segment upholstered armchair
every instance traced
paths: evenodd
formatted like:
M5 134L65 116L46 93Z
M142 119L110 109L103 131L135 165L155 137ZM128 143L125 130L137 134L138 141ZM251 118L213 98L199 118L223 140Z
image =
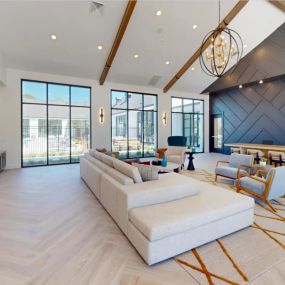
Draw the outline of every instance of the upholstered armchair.
M186 158L186 153L187 147L185 146L169 146L167 150L165 152L166 157L167 161L175 163L181 165L179 166L183 166Z
M239 177L250 175L251 173L252 168L254 160L254 156L250 155L231 153L229 161L218 161L215 170L215 181L217 181L218 176L224 177L235 180L241 178Z
M267 175L265 179L253 176L245 177L240 178L237 184L237 192L244 191L262 200L274 211L276 211L271 204L270 200L278 198L284 196L285 192L285 185L284 181L285 173L285 166L282 167L272 168Z

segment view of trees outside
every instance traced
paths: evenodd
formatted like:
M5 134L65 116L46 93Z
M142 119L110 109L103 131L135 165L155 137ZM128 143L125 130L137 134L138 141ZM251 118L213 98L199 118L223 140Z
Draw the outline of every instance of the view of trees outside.
M155 95L135 93L119 91L112 91L111 95L112 97L112 151L119 152L120 158L133 158L154 156L157 145L157 96Z
M90 100L91 92L90 88L40 82L22 80L22 166L28 166L45 165L78 162L81 155L88 151L90 147Z

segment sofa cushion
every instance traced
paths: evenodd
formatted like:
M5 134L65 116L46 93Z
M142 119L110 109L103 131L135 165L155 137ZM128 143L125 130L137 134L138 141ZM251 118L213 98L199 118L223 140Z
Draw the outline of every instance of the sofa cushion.
M200 187L199 194L170 202L133 209L129 211L129 220L148 240L153 241L157 240L208 224L241 212L254 208L254 200L250 197L211 185L199 181Z
M244 177L240 179L240 185L245 188L252 191L257 193L258 194L263 195L265 188L265 183L260 182L250 178L251 177Z
M87 159L96 166L103 171L105 171L109 166L103 163L103 162L88 154L85 154L85 158Z
M104 155L96 150L90 149L89 152L90 155L95 158L101 161L102 161L102 155Z
M117 170L113 168L109 168L109 166L106 171L106 173L112 177L114 179L123 185L127 185L134 184L134 183L133 179L132 179L126 175L125 175Z
M101 156L102 162L109 166L113 168L114 167L113 162L114 158L110 156L105 154L101 154Z
M144 182L147 181L158 180L158 176L159 168L155 166L149 165L140 164L136 163L132 163L133 166L137 167L140 173L141 177Z
M200 186L199 181L176 173L160 174L159 176L159 180L149 181L142 183L131 185L125 186L123 190L124 194L127 198L127 210L138 207L157 204L175 200L183 198L188 196L195 195L199 192L199 188Z
M221 167L216 167L215 172L218 175L229 177L235 179L237 179L237 175L238 169L233 167L223 166L219 166ZM241 169L240 168L240 173L245 175L247 172L245 170Z
M117 159L115 159L113 160L114 168L116 169L120 172L124 174L133 179L135 183L141 183L142 181L141 175L140 174L137 168L131 165Z

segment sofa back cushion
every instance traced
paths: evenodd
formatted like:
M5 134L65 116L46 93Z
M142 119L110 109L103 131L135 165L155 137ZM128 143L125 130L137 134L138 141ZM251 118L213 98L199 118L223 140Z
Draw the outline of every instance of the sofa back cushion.
M124 185L129 185L134 184L134 180L126 175L113 168L107 168L106 173L121 184Z
M135 167L117 159L115 159L113 160L114 168L116 169L120 172L129 177L136 183L141 183L142 181L141 175L140 174L138 168Z
M90 155L95 158L101 161L102 161L102 156L103 154L95 150L91 149L90 148L89 153Z
M102 157L102 162L109 166L113 168L114 167L113 162L114 158L105 154L102 154L101 159Z

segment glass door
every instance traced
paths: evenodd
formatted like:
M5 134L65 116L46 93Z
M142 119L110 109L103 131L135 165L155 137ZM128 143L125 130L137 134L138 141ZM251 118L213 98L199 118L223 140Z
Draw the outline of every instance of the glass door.
M215 115L211 115L211 137L210 146L211 152L216 152L220 153L223 152L224 145L223 136L223 114L213 114Z

